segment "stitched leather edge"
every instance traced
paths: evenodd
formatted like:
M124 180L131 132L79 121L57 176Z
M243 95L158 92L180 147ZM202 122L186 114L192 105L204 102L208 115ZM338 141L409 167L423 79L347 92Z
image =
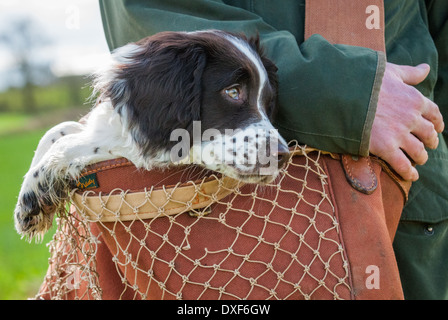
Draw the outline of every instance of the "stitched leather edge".
M353 188L365 194L372 194L377 188L378 184L378 180L375 173L373 169L372 163L369 157L361 157L356 161L352 159L350 155L343 155L341 158L345 174L347 180ZM352 165L355 163L360 166L360 161L362 161L368 169L369 175L369 179L367 183L360 180L359 176L356 176L352 169Z

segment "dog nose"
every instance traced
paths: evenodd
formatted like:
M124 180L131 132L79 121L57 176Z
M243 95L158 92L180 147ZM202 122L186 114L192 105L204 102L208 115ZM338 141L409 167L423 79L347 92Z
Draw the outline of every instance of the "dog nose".
M290 155L289 150L287 146L281 143L278 146L278 150L273 155L277 157L277 165L280 170L290 158Z

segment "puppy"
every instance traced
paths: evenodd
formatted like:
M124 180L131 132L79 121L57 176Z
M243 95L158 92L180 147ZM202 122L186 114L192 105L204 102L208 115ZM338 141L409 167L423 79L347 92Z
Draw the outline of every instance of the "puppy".
M84 168L89 164L119 157L125 157L137 167L148 170L156 168L193 163L249 183L267 183L274 180L289 157L287 144L274 128L270 121L276 109L277 67L262 54L258 39L247 40L244 36L215 30L194 32L163 32L117 49L113 52L110 66L94 75L93 92L98 101L84 121L62 123L49 130L40 141L28 172L25 176L15 210L15 226L20 234L29 238L42 237L51 225L55 211L63 204Z

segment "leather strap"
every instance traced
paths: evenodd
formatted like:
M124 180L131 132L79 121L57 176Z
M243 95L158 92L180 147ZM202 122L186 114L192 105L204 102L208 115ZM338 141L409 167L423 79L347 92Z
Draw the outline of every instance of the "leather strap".
M385 52L385 45L384 0L372 0L367 2L356 0L306 0L305 15L305 40L314 34L319 34L326 38L331 44L340 44L353 45L365 47L375 50ZM342 155L341 160L348 182L357 190L366 194L370 194L375 191L378 185L378 180L372 168L372 157L353 157L349 155ZM379 163L383 169L398 185L402 191L405 201L407 200L411 183L402 179L382 160L375 158L375 161Z
M356 159L349 155L342 155L341 158L342 163L346 177L346 179L351 183L352 187L361 192L366 194L370 194L374 192L378 185L378 180L376 175L373 169L373 165L370 157L361 157Z
M82 193L74 192L71 197L78 213L84 214L91 221L113 222L118 220L123 221L132 221L136 219L147 219L178 214L196 209L204 208L234 192L235 188L239 186L239 182L233 179L226 177L219 179L215 177L186 183L180 183L175 186L167 188L164 186L157 188L152 187L148 190L137 192L128 192L118 189L114 192L110 194L98 194L92 191L90 195L88 191ZM109 174L105 171L97 171L104 175ZM135 212L135 205L138 204L138 212ZM110 174L114 175L113 170Z
M378 179L374 170L374 163L379 164L388 177L394 181L398 186L402 193L405 204L408 199L408 195L412 182L404 180L384 161L382 159L373 156L369 157L353 157L349 155L343 155L340 157L345 175L347 180L353 188L365 194L370 194L374 192L378 185Z

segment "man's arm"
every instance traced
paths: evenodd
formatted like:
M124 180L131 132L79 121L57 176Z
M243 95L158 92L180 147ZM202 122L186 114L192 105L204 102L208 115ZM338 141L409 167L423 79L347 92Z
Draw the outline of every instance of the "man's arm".
M429 30L438 52L438 64L432 64L439 69L433 71L438 77L434 92L434 102L424 96L414 87L423 81L429 73L429 66L424 64L415 68L388 64L384 78L377 109L377 113L372 130L371 143L371 152L385 159L398 172L407 179L416 180L419 176L416 169L411 165L410 157L415 164L423 165L428 159L428 152L425 148L434 149L438 146L439 139L437 134L445 130L442 115L448 117L448 5L446 0L425 0L426 8L421 7L423 21L429 26ZM429 91L423 90L428 96L433 97Z
M437 105L429 99L422 95L414 86L422 82L427 76L430 70L429 65L423 64L416 67L402 66L388 63L382 83L376 114L372 129L370 151L387 162L406 180L416 181L419 176L411 161L422 166L428 159L428 154L424 147L433 149L437 148L439 142L438 135L444 128L442 116Z

